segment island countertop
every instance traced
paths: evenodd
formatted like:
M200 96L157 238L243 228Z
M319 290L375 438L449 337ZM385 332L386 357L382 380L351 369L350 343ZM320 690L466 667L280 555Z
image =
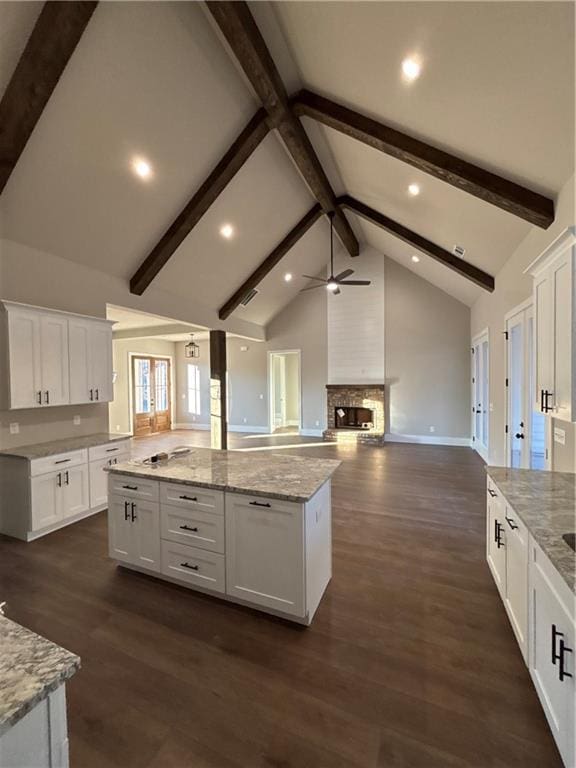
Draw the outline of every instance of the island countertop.
M114 442L131 439L132 435L128 434L110 433L98 433L90 435L79 436L44 442L0 450L0 456L7 456L27 459L31 460L48 457L62 453L94 447Z
M576 593L576 554L562 538L563 534L576 532L576 474L496 467L488 466L487 472L516 513L525 524L537 543L548 557L572 591Z
M1 615L0 616L0 736L25 716L34 706L44 699L75 673L80 668L80 658L72 653Z
M189 454L156 464L145 463L141 461L128 461L105 468L108 472L231 492L274 498L301 503L307 502L332 475L342 462L335 460L297 457L271 453L267 451L262 453L191 448Z

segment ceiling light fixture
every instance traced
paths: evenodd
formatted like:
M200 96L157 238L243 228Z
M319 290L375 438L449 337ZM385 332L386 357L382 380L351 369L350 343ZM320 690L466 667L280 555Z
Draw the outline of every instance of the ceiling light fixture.
M337 290L338 288L338 284L334 281L329 281L326 285L327 290L333 292Z
M229 225L228 223L221 226L220 231L221 236L226 239L230 239L233 237L234 233L234 228L230 223Z
M420 194L420 187L419 185L415 183L411 183L408 187L408 191L411 196L416 196Z
M152 174L152 168L149 162L141 158L134 158L132 162L132 166L134 173L138 176L143 179L148 179Z
M420 261L420 257L417 255L413 255L411 258L412 262L417 263Z
M284 279L286 282L290 282L291 281L293 276L292 275L291 273L287 273L284 275Z
M184 349L186 359L187 358L198 358L200 355L200 350L199 345L194 342L194 334L190 333L191 339L185 346Z
M412 82L418 78L421 72L421 65L419 61L414 57L409 57L404 59L402 63L402 68L403 78L408 81Z

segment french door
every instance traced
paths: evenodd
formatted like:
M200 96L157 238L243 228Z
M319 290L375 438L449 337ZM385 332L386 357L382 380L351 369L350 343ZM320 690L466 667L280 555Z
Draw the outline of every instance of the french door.
M170 384L171 376L170 363L169 359L144 356L132 356L133 404L133 431L135 436L143 436L171 430L171 415Z
M546 469L548 465L546 445L546 417L534 407L535 378L536 374L535 355L535 335L534 310L531 302L527 302L509 313L506 318L507 350L507 373L506 384L507 406L506 465L513 468Z
M487 331L472 339L472 434L473 446L484 459L488 461L489 445L489 337Z

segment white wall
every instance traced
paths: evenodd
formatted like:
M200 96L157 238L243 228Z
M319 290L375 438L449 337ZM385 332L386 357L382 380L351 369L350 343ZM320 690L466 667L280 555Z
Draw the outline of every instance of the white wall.
M356 271L349 279L371 279L371 286L343 288L339 296L328 296L328 384L341 384L384 383L385 377L384 319L385 292L384 256L372 248L364 247L359 257L352 259L341 256L335 260L335 274L346 268L351 268Z
M505 314L532 295L532 277L523 273L532 261L567 227L574 224L575 214L574 176L562 189L557 200L555 222L547 231L534 226L497 275L495 291L491 294L484 293L472 306L471 327L472 335L476 335L485 328L489 328L490 344L490 430L489 465L505 465L506 440L505 436L506 408L505 378L506 358L505 342L503 334ZM553 468L559 470L574 471L574 424L563 425L568 434L565 446L554 445Z

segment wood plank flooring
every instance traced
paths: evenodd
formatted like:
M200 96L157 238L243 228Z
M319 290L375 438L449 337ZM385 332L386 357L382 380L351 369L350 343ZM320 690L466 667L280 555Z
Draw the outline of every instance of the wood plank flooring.
M71 768L478 768L561 768L560 760L485 561L484 540L484 469L481 461L470 449L391 444L383 448L316 445L284 449L296 454L342 458L343 464L334 478L334 575L311 628L303 628L116 567L107 557L105 512L29 544L0 537L0 597L7 600L9 616L82 656L82 669L68 684ZM136 452L144 454L186 442L207 443L208 433L185 433L137 441ZM250 438L233 435L231 448L313 441L291 436Z

